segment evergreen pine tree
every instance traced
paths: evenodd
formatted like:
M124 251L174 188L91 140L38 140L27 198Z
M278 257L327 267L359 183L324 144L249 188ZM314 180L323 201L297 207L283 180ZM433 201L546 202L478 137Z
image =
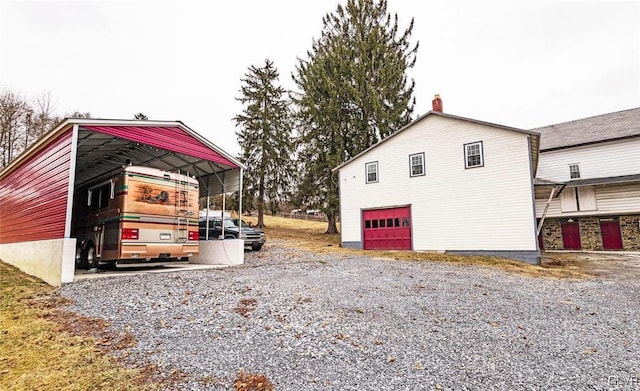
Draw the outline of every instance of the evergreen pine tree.
M264 227L263 217L266 201L277 204L289 191L293 170L293 151L291 115L288 102L284 96L285 91L281 86L277 86L279 74L272 61L267 59L264 66L260 68L251 66L242 81L240 101L244 107L242 113L234 117L237 126L241 130L236 132L241 149L240 161L248 167L243 178L248 198L254 198L258 211L258 227Z
M397 15L392 16L387 13L387 0L348 0L346 6L339 5L334 13L327 14L323 19L323 29L320 38L314 41L307 60L299 59L293 78L301 92L294 99L299 111L300 125L300 156L303 170L299 183L299 197L309 205L323 210L329 221L327 233L337 233L336 221L339 210L337 175L331 170L410 122L415 103L413 96L414 80L408 81L406 71L415 65L418 44L412 46L410 38L413 27L413 18L406 30L400 33Z

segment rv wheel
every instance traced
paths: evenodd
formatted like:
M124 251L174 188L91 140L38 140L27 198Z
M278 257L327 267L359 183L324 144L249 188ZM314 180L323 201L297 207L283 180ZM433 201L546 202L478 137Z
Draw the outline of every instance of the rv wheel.
M97 266L97 261L95 255L95 250L94 245L90 243L87 247L84 254L83 260L86 267L88 269L96 268Z
M81 247L78 247L76 250L75 265L76 269L82 269L86 268L83 257L83 255Z

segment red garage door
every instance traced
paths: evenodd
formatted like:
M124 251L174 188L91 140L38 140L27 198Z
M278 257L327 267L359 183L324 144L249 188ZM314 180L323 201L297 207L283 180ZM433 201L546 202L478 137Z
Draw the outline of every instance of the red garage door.
M365 250L411 250L411 218L410 207L395 208L368 210L363 211L363 246Z
M600 223L601 233L602 237L603 249L612 250L618 250L623 249L623 246L621 232L619 222L615 220L601 220Z
M579 225L577 222L566 223L562 223L561 228L562 232L563 244L565 250L574 250L581 249L581 245Z

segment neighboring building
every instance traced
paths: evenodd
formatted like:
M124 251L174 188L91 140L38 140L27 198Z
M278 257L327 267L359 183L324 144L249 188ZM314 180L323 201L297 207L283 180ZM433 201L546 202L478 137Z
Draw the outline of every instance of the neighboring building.
M640 107L535 129L541 136L540 161L537 173L536 190L536 215L543 221L540 237L540 246L547 250L640 250ZM553 189L553 198L549 198Z
M84 185L100 178L104 178L128 163L170 171L184 172L198 179L200 197L241 189L241 177L244 165L179 121L160 121L85 119L66 119L8 165L0 170L0 259L42 279L53 286L73 281L75 267L77 238L72 235L74 202L87 194L77 191Z
M437 112L432 110L334 170L339 172L341 212L342 246L365 249L388 249L447 252L465 254L495 255L537 263L539 256L537 244L533 181L538 159L539 134L534 131L527 131ZM439 109L438 102L434 99L434 109Z

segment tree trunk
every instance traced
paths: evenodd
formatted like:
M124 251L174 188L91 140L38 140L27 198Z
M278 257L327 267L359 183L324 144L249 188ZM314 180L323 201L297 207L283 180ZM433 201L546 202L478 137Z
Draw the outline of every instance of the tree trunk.
M259 186L258 203L258 216L257 227L259 228L263 228L264 226L264 176L262 176L260 180Z
M326 213L328 221L328 225L327 229L325 233L328 234L334 234L339 233L337 226L336 217L335 213L331 212L332 213Z

